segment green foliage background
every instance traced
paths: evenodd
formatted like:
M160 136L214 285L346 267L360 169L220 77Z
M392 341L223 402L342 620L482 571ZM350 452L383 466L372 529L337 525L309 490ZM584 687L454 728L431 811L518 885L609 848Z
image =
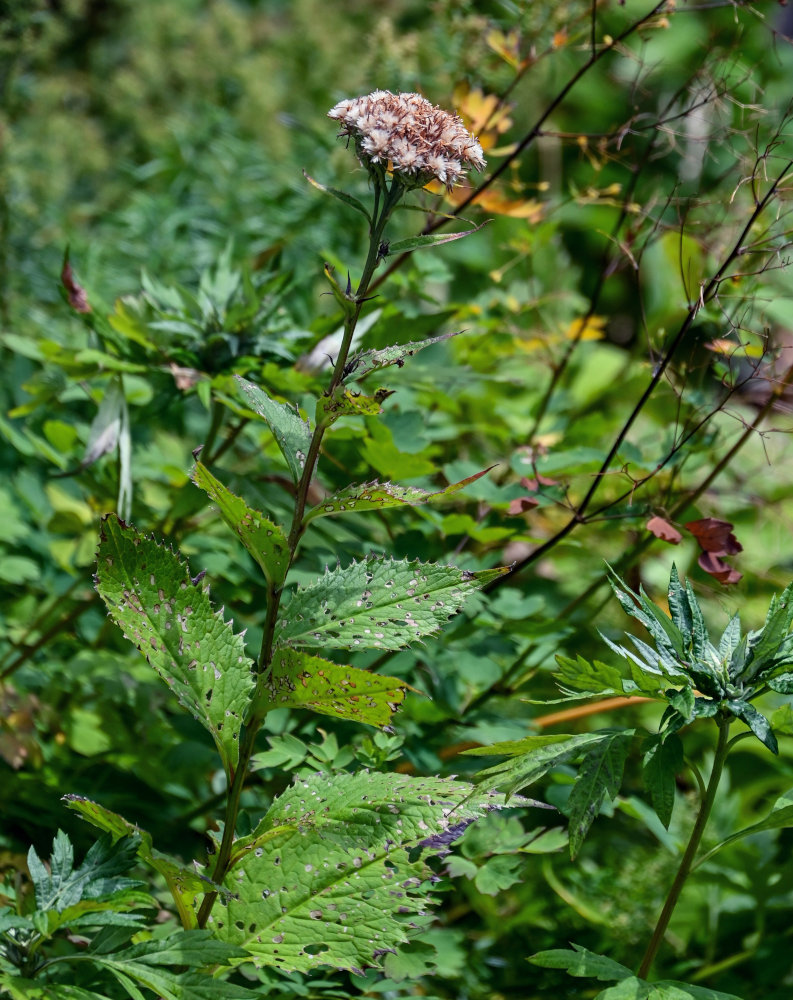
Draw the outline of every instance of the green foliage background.
M586 57L590 9L582 3L534 3L169 0L7 0L1 6L0 300L3 362L0 374L0 687L1 863L21 872L30 841L44 857L59 826L84 850L89 832L59 801L65 792L89 796L142 825L160 846L189 860L205 852L207 823L224 787L207 735L169 701L168 692L106 619L91 581L100 514L117 508L124 471L113 453L81 468L98 407L122 377L131 433L131 517L138 529L178 543L258 649L265 598L259 575L188 478L194 447L233 434L218 463L229 489L281 520L289 505L287 468L264 427L243 423L228 401L232 371L297 404L326 377L304 359L339 323L321 276L324 261L355 273L366 241L360 218L308 185L301 172L363 197L366 181L324 115L338 99L375 89L418 90L445 108L465 99L462 88L507 96L509 123L486 155L495 169ZM701 283L716 270L752 209L749 178L756 157L774 139L780 158L791 146L784 121L793 53L773 28L781 13L772 2L691 11L682 9L589 73L544 123L545 133L505 172L496 202L462 214L490 224L474 237L410 258L379 292L364 347L377 348L466 328L467 334L434 345L381 379L392 390L383 417L342 417L327 442L319 478L329 492L375 476L436 491L495 464L493 472L437 506L315 521L295 576L301 582L370 548L390 556L452 561L472 571L524 559L559 532L588 487ZM588 518L492 595L474 598L440 642L367 661L425 692L407 696L393 738L287 710L272 711L246 803L257 815L296 771L343 770L361 763L428 774L473 773L476 761L456 755L461 746L522 738L551 710L529 701L555 697L554 654L606 658L597 627L616 636L625 624L605 585L604 559L661 599L672 559L694 582L711 619L740 608L745 622L759 624L771 594L789 584L793 562L789 407L784 397L732 455L789 360L740 385L764 352L769 365L793 327L782 191L776 231L755 227L751 238L779 249L773 268L737 279L700 313L666 375L615 456ZM527 966L528 954L574 941L632 967L650 932L691 819L691 787L680 787L669 833L652 816L630 760L627 782L572 864L544 814L493 815L471 829L447 866L453 874L437 924L386 964L389 978L270 976L275 994L472 997L583 995L557 972ZM728 849L697 875L677 914L663 974L766 1000L789 997L793 976L788 939L793 891L789 830L763 832ZM763 815L790 783L793 748L781 722L780 756L772 760L749 740L731 757L730 788L716 803L714 842ZM731 560L744 578L727 589L697 567L698 545L689 533L674 550L645 530L653 513L676 522L716 516L731 522L744 551ZM104 344L65 301L59 277L65 248L106 335ZM600 5L601 30L613 33L646 10L634 1ZM560 768L535 794L564 811L574 772ZM597 289L609 249L615 262L599 290L591 330L563 362ZM658 708L619 709L618 724L654 726ZM524 477L546 479L526 513L515 512ZM198 384L179 386L172 365L202 372ZM405 211L400 236L413 234L424 217ZM572 722L577 732L610 724L601 715ZM666 461L678 438L710 416ZM721 338L733 344L725 354L707 348ZM619 143L600 140L628 123ZM517 69L513 44L530 63ZM559 384L543 403L554 370Z

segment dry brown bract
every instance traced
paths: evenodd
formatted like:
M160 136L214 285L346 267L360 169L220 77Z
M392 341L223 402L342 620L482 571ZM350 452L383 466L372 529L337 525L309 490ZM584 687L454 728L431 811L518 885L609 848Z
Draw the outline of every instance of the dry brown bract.
M481 171L486 163L479 141L465 128L460 118L433 105L417 93L396 94L379 90L365 96L341 101L328 113L328 117L339 120L342 125L341 135L354 138L357 154L365 161L391 167L411 187L422 186L433 179L439 180L450 189L470 166Z

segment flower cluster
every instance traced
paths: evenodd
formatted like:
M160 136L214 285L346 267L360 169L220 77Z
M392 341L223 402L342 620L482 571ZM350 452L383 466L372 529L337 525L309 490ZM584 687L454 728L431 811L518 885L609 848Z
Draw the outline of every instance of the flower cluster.
M482 149L477 139L468 132L460 118L436 107L417 93L395 93L379 90L365 96L341 101L328 113L328 117L339 120L342 126L341 136L353 137L358 154L365 163L390 167L409 187L421 187L433 179L441 181L449 190L470 166L481 171L485 165Z

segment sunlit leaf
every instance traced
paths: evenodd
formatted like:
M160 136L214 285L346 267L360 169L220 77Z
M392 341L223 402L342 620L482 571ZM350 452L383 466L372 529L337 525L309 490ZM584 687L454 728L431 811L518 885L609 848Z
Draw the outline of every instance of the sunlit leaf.
M281 613L275 636L276 645L353 649L358 648L399 649L425 636L435 634L462 606L471 593L510 570L503 568L472 573L454 567L413 561L371 557L364 561L326 571L323 577L311 585L299 589Z
M277 402L269 397L263 390L240 376L235 376L238 385L252 409L264 419L269 426L292 474L293 479L297 483L302 475L312 436L310 425L301 418L296 408Z
M384 728L389 725L393 714L399 707L409 686L396 678L342 665L290 648L276 649L265 690L266 696L263 705L265 710L286 707L308 709L318 713Z
M187 565L171 550L142 535L111 514L103 519L97 559L97 588L112 617L193 716L209 730L227 767L237 765L239 733L253 688L251 666L242 639L211 605L206 583L193 583Z
M298 780L278 798L249 837L225 883L234 895L225 907L215 907L208 925L218 937L246 947L262 964L305 972L322 965L359 972L368 967L381 967L383 956L425 925L429 918L426 880L431 873L421 855L443 854L477 816L504 805L503 796L479 792L471 785L458 781L361 771L355 774L317 774Z
M289 551L286 537L280 527L270 521L259 512L248 507L245 501L233 494L198 461L191 475L193 482L215 502L224 521L240 539L244 546L260 566L268 580L277 587L283 583L289 564Z
M435 501L457 492L480 478L491 470L488 468L435 492L426 491L417 487L403 487L390 483L380 483L375 481L361 485L353 484L338 491L307 512L304 518L304 524L316 518L329 515L402 506L413 506Z

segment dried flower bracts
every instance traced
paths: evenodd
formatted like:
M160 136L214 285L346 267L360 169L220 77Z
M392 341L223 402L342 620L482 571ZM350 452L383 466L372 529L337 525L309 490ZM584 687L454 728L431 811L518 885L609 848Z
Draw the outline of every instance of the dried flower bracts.
M436 178L450 189L470 166L481 171L486 163L479 141L468 132L460 118L433 105L417 93L395 93L379 90L365 96L341 101L328 113L328 117L339 120L342 126L341 136L353 137L358 155L367 166L390 167L408 187L419 187Z

